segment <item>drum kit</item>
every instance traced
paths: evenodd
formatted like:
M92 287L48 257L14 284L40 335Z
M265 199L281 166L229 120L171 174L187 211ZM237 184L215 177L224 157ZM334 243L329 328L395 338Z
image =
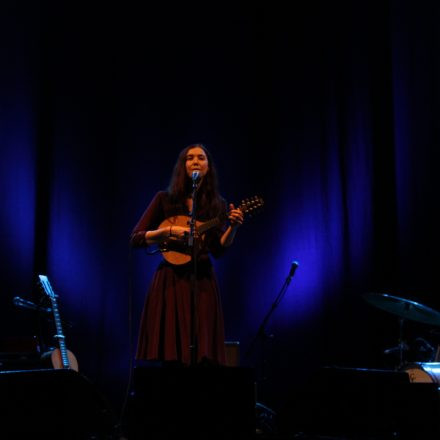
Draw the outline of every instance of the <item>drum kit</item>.
M409 376L410 382L417 382L436 383L440 386L440 361L438 363L439 349L435 358L435 362L414 362L410 363L404 361L404 351L408 348L403 338L403 323L408 320L432 326L440 326L440 312L414 301L384 293L367 293L362 296L366 301L374 306L399 317L399 339L397 347L391 349L385 350L385 354L397 351L399 358L398 370L402 370L407 372Z

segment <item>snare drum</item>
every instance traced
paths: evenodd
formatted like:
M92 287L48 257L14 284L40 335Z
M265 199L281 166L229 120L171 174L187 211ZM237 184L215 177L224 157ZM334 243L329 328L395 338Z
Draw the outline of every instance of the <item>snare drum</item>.
M408 373L410 382L421 383L435 383L440 385L440 362L418 362L414 363L411 363L404 366L402 369Z

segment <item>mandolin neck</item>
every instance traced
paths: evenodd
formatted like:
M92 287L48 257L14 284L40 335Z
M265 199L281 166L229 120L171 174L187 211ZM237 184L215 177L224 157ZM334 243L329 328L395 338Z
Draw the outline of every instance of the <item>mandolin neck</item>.
M213 227L218 226L221 222L220 218L218 217L207 221L197 227L197 232L201 235Z

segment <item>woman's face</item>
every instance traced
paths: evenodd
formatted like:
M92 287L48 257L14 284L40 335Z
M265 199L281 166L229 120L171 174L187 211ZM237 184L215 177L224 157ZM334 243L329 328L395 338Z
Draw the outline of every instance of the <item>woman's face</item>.
M201 177L204 177L208 171L209 167L208 160L207 156L204 150L200 147L195 147L188 150L186 157L186 171L188 176L192 178L192 174L195 170L199 172Z

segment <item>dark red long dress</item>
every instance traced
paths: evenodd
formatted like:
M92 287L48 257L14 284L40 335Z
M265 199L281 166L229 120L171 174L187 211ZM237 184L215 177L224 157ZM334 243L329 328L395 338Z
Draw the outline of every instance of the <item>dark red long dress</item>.
M136 356L137 360L178 361L189 366L191 362L191 275L193 271L193 264L173 265L163 259L155 272L147 293L140 323ZM224 323L220 294L216 276L209 254L216 258L220 256L224 249L219 242L225 225L210 229L206 234L205 245L198 255L197 262L197 277L195 317L196 359L198 363L206 360L214 364L225 365ZM164 219L177 215L188 215L184 208L177 207L170 203L168 193L160 190L155 196L132 231L131 242L132 247L146 247L145 234L147 230L157 229ZM208 219L196 219L202 221Z

